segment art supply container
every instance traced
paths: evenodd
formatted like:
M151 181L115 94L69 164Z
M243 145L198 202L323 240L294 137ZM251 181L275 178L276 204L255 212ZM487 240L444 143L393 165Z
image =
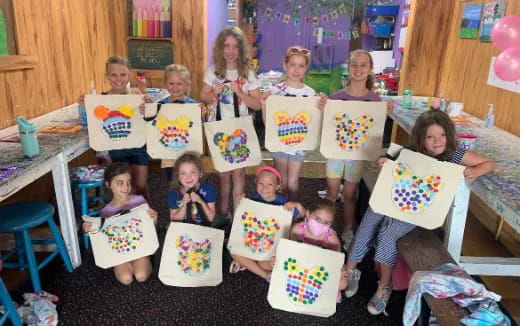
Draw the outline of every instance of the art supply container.
M23 153L25 157L30 158L34 157L39 155L39 146L36 133L36 126L32 123L28 121L25 117L18 117L16 120L19 130Z
M467 150L473 150L474 147L477 139L477 136L473 134L465 133L461 133L463 134L458 134L457 137L459 141L460 146Z

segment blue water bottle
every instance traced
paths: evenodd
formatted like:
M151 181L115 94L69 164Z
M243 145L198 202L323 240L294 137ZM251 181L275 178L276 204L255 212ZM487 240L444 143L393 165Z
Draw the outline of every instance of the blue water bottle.
M402 103L402 107L408 109L412 107L413 98L412 95L412 90L408 89L406 89L403 94L404 94Z
M18 126L24 156L28 158L32 158L39 155L39 146L38 141L36 135L36 127L33 123L29 122L26 118L21 116L16 119L16 122Z
M78 105L78 111L79 121L82 127L87 127L88 123L87 121L87 117L86 108L83 106L79 104ZM96 90L95 88L94 81L91 81L90 83L89 90L88 94L96 94Z

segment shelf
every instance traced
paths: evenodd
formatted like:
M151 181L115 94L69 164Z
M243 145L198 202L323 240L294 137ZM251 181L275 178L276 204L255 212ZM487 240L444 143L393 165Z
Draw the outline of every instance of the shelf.
M393 36L391 35L372 35L373 37L382 38L393 38Z
M36 56L12 55L6 56L0 56L0 72L9 71L28 69L31 69L35 67L38 61Z
M150 37L139 37L130 36L126 38L128 39L126 40L142 40L159 41L172 41L172 38L168 38Z

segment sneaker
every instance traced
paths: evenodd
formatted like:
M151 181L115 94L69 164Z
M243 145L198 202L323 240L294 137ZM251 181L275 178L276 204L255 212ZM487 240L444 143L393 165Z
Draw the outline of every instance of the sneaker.
M371 299L367 305L367 308L369 312L373 315L378 315L382 313L383 313L387 316L386 310L385 310L388 303L389 298L392 292L392 287L391 285L383 288L381 285L377 285L379 286L377 287L383 291L383 297L381 298L374 294L374 295Z
M246 270L246 268L241 265L237 262L236 261L232 261L229 268L229 272L233 274L242 271Z
M214 217L216 218L213 221L211 226L215 228L222 229L223 229L231 223L232 218L230 214L226 214L228 215Z
M338 304L342 302L342 298L341 291L338 291L336 303L338 303Z
M347 272L348 277L347 288L344 292L346 298L350 298L356 294L358 290L359 286L359 282L361 274L361 270L354 268L356 269L348 269Z
M348 251L351 243L354 237L354 231L352 230L344 230L341 237L343 242L343 249L346 251Z

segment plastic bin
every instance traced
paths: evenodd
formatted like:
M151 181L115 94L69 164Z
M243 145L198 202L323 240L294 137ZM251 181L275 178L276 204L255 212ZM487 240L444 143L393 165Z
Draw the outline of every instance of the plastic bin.
M367 4L366 7L366 16L397 16L397 15L399 11L399 5L379 5Z
M374 31L374 35L379 36L388 36L390 35L393 24L391 23L375 23L374 25L375 29Z

